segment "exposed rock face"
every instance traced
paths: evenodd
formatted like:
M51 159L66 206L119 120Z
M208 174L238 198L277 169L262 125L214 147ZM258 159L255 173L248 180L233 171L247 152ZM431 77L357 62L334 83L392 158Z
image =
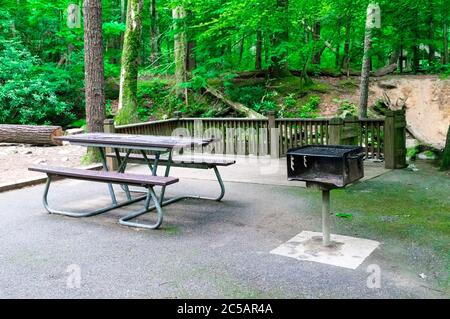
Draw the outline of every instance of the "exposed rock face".
M450 123L450 80L442 80L435 76L395 76L387 80L379 81L376 85L372 85L371 89L374 96L382 96L383 90L387 93L393 103L401 99L406 100L406 117L408 130L419 140L423 143L428 144L441 150L445 144L447 130Z

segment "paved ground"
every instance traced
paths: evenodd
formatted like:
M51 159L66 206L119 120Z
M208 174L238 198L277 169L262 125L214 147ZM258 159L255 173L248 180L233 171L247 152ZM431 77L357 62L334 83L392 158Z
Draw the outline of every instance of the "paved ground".
M304 230L320 231L319 204L302 195L308 191L300 187L226 182L227 194L223 202L186 201L167 207L163 229L156 231L138 230L118 225L117 219L125 213L123 209L83 220L45 214L41 202L43 185L0 194L1 227L0 238L0 298L68 298L165 297L284 298L358 298L443 297L442 293L425 288L419 279L411 276L394 262L395 257L383 252L383 237L371 238L382 242L381 246L355 271L311 262L301 262L294 259L268 254L271 250ZM86 205L99 204L108 199L105 185L66 180L55 183L53 189L58 189L57 196L51 196L50 201L59 207L74 206L82 208L80 200ZM200 193L212 196L217 192L217 185L213 181L183 178L181 182L171 187L168 196L190 193ZM368 265L378 264L382 272L381 289L367 289ZM71 279L78 268L81 272L81 288L71 288L66 283Z

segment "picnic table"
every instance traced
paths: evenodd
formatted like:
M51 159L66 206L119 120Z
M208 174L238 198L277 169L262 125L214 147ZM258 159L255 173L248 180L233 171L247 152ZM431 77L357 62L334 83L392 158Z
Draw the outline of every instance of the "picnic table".
M78 135L57 137L59 140L69 142L74 145L97 148L99 152L103 168L103 172L88 172L75 169L45 167L41 166L28 168L32 170L47 173L48 179L44 194L44 205L48 212L74 217L87 217L103 213L121 207L133 204L145 199L144 209L132 213L120 218L119 223L128 226L155 229L160 227L163 219L163 207L184 199L203 199L220 201L225 193L225 188L219 172L217 166L226 166L234 164L234 160L211 157L178 155L174 157L175 153L183 153L183 150L198 147L204 147L215 141L211 138L200 138L169 136L136 135L108 133L87 133ZM53 209L49 207L47 197L53 176L58 176L107 183L112 205L101 209L87 212L70 212ZM170 170L173 166L190 168L213 169L215 173L221 189L220 195L216 198L212 198L192 195L180 196L165 200L166 187L177 182L178 178L169 176ZM149 175L142 175L124 173L129 162L145 164L149 167ZM132 220L153 210L157 210L157 221L153 223L145 223ZM127 201L118 203L113 184L121 185L127 197ZM138 191L130 191L129 186L140 186L146 188L145 195L134 198L130 195ZM118 163L117 172L111 172L107 164L107 157L114 157ZM158 166L165 166L164 176L158 176ZM153 187L161 187L160 196L156 195ZM149 205L152 200L154 205ZM113 152L107 152L108 148Z

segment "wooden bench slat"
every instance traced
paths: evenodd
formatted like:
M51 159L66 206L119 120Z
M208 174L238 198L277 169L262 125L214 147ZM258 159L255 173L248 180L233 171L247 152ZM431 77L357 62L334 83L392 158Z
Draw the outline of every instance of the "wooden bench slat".
M173 177L169 177L146 175L123 173L100 171L85 170L81 169L44 166L34 166L27 168L31 171L40 172L52 175L62 176L75 179L87 180L101 182L119 184L125 184L139 186L145 185L148 186L165 186L176 183L180 179Z
M177 163L190 164L200 164L212 166L228 166L233 165L237 161L228 159L212 157L190 156L185 156L174 156L173 161L175 167ZM130 160L140 161L144 161L144 158L142 154L131 153L129 156ZM168 162L167 156L161 156L159 160L160 165ZM115 158L117 156L113 153L108 153L106 157ZM147 155L148 160L155 160L155 155ZM120 153L120 157L123 158L127 155L124 153Z

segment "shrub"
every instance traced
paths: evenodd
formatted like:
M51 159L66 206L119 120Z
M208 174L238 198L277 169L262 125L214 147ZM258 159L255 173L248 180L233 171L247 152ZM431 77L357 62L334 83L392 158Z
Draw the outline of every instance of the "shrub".
M317 117L318 113L318 108L320 104L321 100L320 97L316 96L312 96L308 99L310 100L300 108L299 113L300 118L313 118Z
M73 94L70 82L71 76L67 71L57 68L52 64L42 64L38 58L32 56L29 52L17 39L11 40L6 40L0 37L0 123L23 124L51 124L64 125L68 124L74 120L73 105L69 100L63 98Z
M338 110L338 114L342 117L346 117L348 115L357 115L358 110L356 105L345 99L344 100L336 99L333 101L339 104Z

